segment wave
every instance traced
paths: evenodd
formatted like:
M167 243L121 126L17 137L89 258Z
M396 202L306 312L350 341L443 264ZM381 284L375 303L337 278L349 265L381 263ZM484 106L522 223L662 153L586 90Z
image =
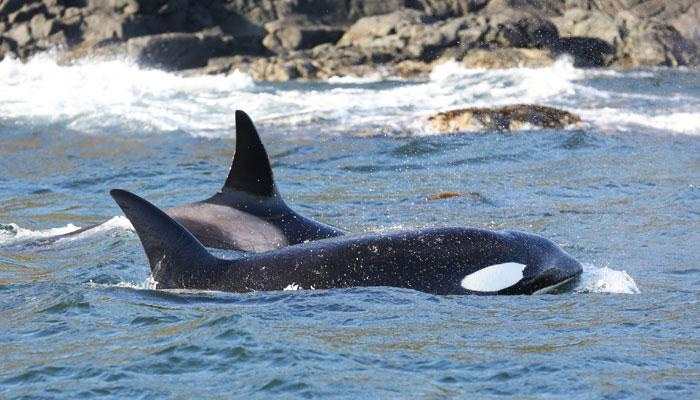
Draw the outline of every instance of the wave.
M581 110L578 112L587 120L592 122L601 129L606 130L628 131L643 128L659 131L664 131L676 134L695 135L700 135L700 112L672 112L660 115L650 115L627 111L623 109L609 108Z
M326 83L300 82L292 85L255 82L249 75L237 71L229 75L189 76L142 68L125 60L82 62L69 66L59 65L49 54L40 54L25 63L8 57L0 63L0 90L3 94L0 111L3 118L37 124L60 123L75 131L91 134L120 133L138 135L185 131L192 136L217 137L232 135L233 109L246 109L261 125L274 124L278 132L289 131L288 127L304 127L293 131L298 135L308 131L326 134L393 134L408 135L433 133L426 122L426 117L440 111L470 106L489 107L518 103L534 103L558 107L581 113L595 128L626 130L633 126L673 133L698 134L700 123L696 109L700 100L690 93L664 95L617 87L601 87L591 82L592 77L607 76L611 79L639 79L655 72L587 70L575 68L570 58L560 58L551 66L540 68L517 68L500 70L468 69L454 60L435 67L427 80L413 81L375 74L367 77L332 77Z

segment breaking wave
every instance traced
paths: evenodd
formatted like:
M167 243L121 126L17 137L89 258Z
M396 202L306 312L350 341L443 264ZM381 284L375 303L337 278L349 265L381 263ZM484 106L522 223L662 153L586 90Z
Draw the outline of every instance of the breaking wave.
M59 65L49 54L41 54L24 63L8 57L0 63L0 90L3 94L0 115L9 120L25 120L32 124L61 124L76 131L92 134L111 132L136 135L177 131L204 137L230 136L233 123L232 111L239 108L249 111L258 123L286 127L304 126L303 131L344 134L370 131L382 134L431 134L424 118L443 110L471 106L487 107L518 103L534 103L554 106L581 113L588 124L603 131L616 130L626 131L641 126L661 132L696 135L700 130L700 115L695 111L700 104L700 97L662 93L643 94L602 84L596 80L645 80L654 72L586 70L576 69L570 59L562 58L549 67L496 70L467 69L455 61L436 66L427 80L413 81L376 75L365 77L334 77L323 83L300 83L285 85L254 82L249 75L239 72L226 75L189 77L156 70L144 69L125 61L84 62L69 66Z

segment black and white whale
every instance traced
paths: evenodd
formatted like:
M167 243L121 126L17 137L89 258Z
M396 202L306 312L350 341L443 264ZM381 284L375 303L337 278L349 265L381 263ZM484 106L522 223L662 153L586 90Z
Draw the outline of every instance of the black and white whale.
M343 231L303 216L294 211L285 203L276 186L268 155L261 141L253 122L244 111L235 111L236 147L231 167L227 178L220 192L205 200L166 209L165 212L189 230L204 246L221 249L259 252L314 240L344 235ZM78 234L96 227L97 225L78 230L65 235L51 237L51 241Z
M321 289L366 286L389 286L412 289L435 294L529 294L546 292L572 285L582 273L582 266L551 241L536 235L512 231L497 232L470 228L438 228L356 236L344 236L295 245L261 253L246 253L234 260L226 260L215 257L185 228L149 202L129 192L116 189L109 192L135 228L146 253L157 288L167 289L174 288L213 290L237 292L281 290L291 285L307 289Z

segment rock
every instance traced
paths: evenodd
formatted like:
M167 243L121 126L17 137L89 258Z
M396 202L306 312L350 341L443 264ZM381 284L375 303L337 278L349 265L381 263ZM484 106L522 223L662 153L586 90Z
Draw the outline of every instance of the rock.
M400 62L393 66L393 74L403 78L411 78L424 77L429 75L432 70L433 66L432 64L421 61L411 60L405 60Z
M574 56L576 66L588 67L593 66L599 67L613 65L629 68L645 66L661 66L692 65L698 62L697 47L691 42L687 40L674 28L668 24L648 19L642 20L631 12L621 11L614 17L595 10L570 9L561 17L553 19L562 34L561 50Z
M201 34L179 33L167 33L129 39L127 43L127 53L130 58L143 65L171 70L179 70L202 67L206 66L209 58L233 53L234 47L230 38L219 36L209 36Z
M266 24L265 28L268 33L262 43L266 48L275 53L282 53L295 50L304 49L309 49L324 43L335 43L340 39L344 32L342 29L323 25L314 25L307 22L302 22L292 19L282 19Z
M699 60L698 51L695 45L681 36L679 32L672 26L651 21L643 21L625 14L622 18L622 26L626 34L621 44L617 46L618 65L628 68L634 68L644 66L677 66L696 65Z
M516 68L525 67L530 68L545 67L554 64L554 56L549 50L535 49L517 49L508 48L504 49L495 49L491 50L477 49L471 50L465 54L461 62L466 68L497 69Z
M338 43L338 46L373 47L378 47L373 43L376 39L385 37L396 34L398 30L404 27L423 23L431 20L421 12L414 10L405 9L388 14L361 18L347 30Z
M22 24L17 24L11 29L4 34L8 38L13 40L17 47L24 47L31 43L33 40L29 26L26 22Z
M482 9L488 4L489 0L417 0L412 7L421 10L427 15L442 19L463 16L472 13L474 13Z
M427 196L426 200L431 201L442 200L462 196L463 194L459 192L449 191L445 191L447 192L442 192L434 194Z
M9 14L8 21L11 24L18 24L26 22L30 20L34 16L41 13L46 13L47 10L44 4L40 3L30 3L27 4L17 11L11 14Z
M557 28L551 21L525 11L508 10L495 13L487 13L489 29L482 41L502 47L529 48L553 48L558 43L559 35Z
M84 17L83 24L83 39L88 42L97 43L104 41L125 39L124 28L126 19L120 15L114 14L109 14L101 12L95 12Z
M544 128L557 129L582 122L580 117L572 113L547 106L519 104L494 108L468 108L448 111L439 113L429 118L432 128L440 132L449 133L475 129L510 130L515 130L530 126Z
M672 26L686 39L694 43L697 48L700 48L700 2L696 2L691 5L682 13L671 20Z
M49 20L42 14L38 14L31 18L30 25L31 33L34 38L41 39L46 38L57 31L57 25L56 20Z
M0 3L0 20L5 20L11 14L19 10L22 6L25 0L2 0Z
M562 37L576 37L593 38L601 40L613 46L620 40L620 33L618 24L613 17L599 11L591 11L578 8L568 9L564 15L552 19Z

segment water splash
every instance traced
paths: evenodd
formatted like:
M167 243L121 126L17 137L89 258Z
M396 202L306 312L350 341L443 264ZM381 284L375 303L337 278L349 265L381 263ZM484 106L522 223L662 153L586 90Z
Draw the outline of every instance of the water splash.
M80 229L80 227L70 224L60 227L37 230L23 228L13 222L9 224L0 224L0 245L6 245L29 241L37 240L70 233Z
M130 221L125 216L115 216L101 224L80 233L74 236L65 237L60 239L59 242L64 241L81 240L98 235L104 232L115 230L122 230L135 231Z
M591 264L583 264L583 272L579 284L575 289L576 292L583 293L606 293L629 294L639 294L641 292L634 280L625 270L615 270L605 266L601 268Z
M694 111L700 103L699 99L690 95L643 94L592 84L594 79L639 79L640 72L615 72L587 71L575 68L571 59L564 57L547 67L494 70L469 69L454 61L435 66L428 80L414 81L384 76L379 73L365 77L331 77L323 87L313 83L277 85L255 83L249 75L237 71L226 76L185 76L162 71L145 69L124 60L104 61L86 61L70 66L59 65L49 54L39 54L25 63L8 57L0 63L0 91L3 95L0 112L5 118L29 121L33 124L60 123L76 131L94 134L113 132L138 135L180 131L196 136L217 137L232 135L232 110L239 108L247 109L261 125L272 123L278 126L305 127L295 132L320 132L325 135L362 131L394 135L433 134L425 117L440 111L465 107L490 107L518 103L532 103L560 107L583 114L584 120L604 129L623 129L642 126L673 133L699 134L698 114Z

